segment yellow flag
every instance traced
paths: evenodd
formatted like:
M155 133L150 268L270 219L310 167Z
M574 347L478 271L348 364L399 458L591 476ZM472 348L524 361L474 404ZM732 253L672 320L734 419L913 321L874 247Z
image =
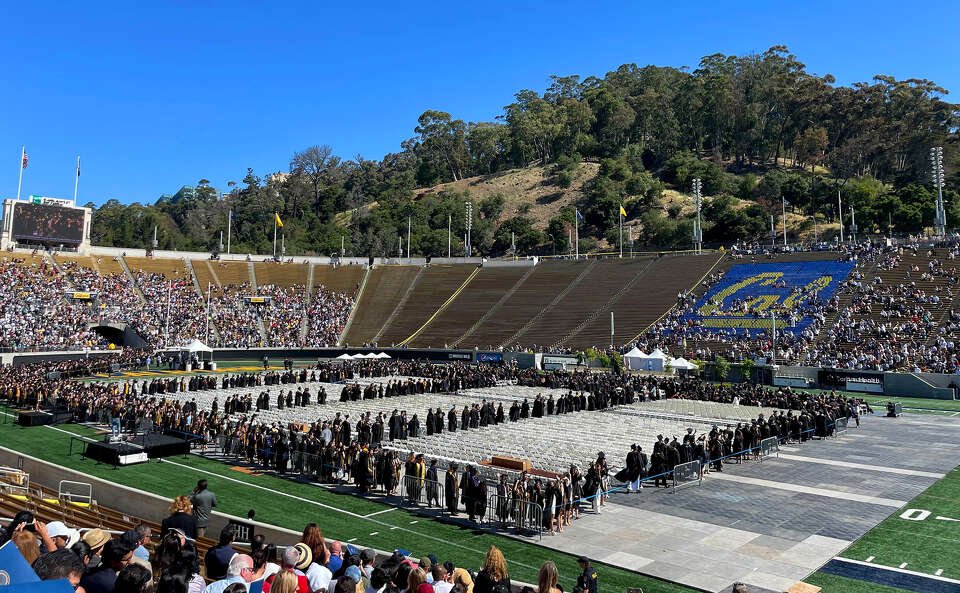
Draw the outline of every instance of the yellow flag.
M620 205L620 214L624 217L628 216L622 205Z
M283 224L278 214L276 213L275 212L276 224L277 226L281 228L283 227Z

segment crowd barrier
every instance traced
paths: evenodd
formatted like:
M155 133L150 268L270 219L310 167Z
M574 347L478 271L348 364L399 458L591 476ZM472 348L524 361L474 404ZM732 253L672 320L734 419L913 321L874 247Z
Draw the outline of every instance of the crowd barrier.
M702 484L702 474L700 460L694 460L689 462L680 464L674 467L673 474L673 489L674 493L680 487L696 483L698 485Z

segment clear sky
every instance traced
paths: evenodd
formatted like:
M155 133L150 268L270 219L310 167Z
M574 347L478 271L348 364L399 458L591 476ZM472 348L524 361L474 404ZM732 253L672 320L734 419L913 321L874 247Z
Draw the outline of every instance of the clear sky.
M841 84L870 79L876 74L930 79L960 94L957 38L960 2L769 2L443 2L237 2L5 2L0 15L0 197L15 197L21 144L30 158L21 193L72 198L76 155L82 160L78 202L148 202L204 177L223 190L228 180L241 180L248 166L261 176L287 168L293 152L314 144L329 144L339 156L378 159L412 136L418 115L427 109L441 109L467 121L491 121L521 88L544 91L550 75L602 75L624 63L696 67L700 57L718 52L741 55L784 43L814 74L832 73Z

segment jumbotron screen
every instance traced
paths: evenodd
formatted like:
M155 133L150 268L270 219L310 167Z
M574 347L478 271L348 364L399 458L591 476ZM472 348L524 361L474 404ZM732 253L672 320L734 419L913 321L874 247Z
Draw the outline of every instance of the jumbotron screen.
M14 239L80 244L83 239L84 211L80 209L42 204L18 203L14 207L13 226L12 233Z

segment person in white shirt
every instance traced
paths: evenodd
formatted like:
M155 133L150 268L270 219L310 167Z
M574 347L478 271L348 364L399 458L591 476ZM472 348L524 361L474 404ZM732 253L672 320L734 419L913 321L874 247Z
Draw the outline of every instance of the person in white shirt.
M440 564L436 564L432 566L431 572L433 579L433 588L435 593L449 593L453 586L452 579L452 575L448 574L445 568Z
M297 543L296 547L300 555L300 561L296 566L295 574L306 576L311 591L315 592L321 589L329 590L332 574L330 570L325 567L313 562L313 555L310 547L303 543Z

